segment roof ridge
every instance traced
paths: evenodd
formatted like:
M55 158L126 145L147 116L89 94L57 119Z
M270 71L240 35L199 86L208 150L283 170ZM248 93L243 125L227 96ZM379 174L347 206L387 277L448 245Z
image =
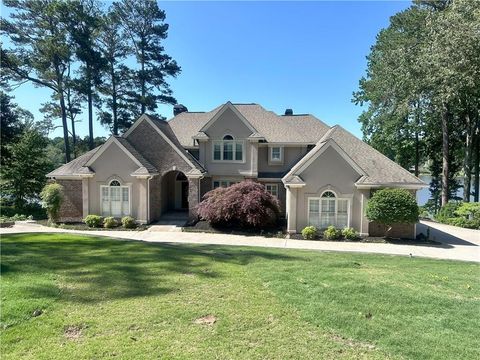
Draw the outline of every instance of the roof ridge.
M402 166L391 159L387 156L376 149L372 146L360 139L344 128L340 125L336 124L338 125L334 125L339 129L340 129L352 138L354 138L358 143L362 144L362 146L366 145L376 153L380 155L389 162L396 165L397 166L403 171L413 177L419 181L423 182L423 181Z

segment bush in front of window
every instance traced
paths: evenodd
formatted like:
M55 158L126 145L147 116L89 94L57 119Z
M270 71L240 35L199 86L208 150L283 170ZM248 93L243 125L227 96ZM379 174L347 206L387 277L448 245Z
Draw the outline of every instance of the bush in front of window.
M136 219L130 216L126 216L121 219L122 226L127 229L132 229L137 227Z
M113 217L106 217L105 219L104 217L103 224L104 228L113 228L118 226L118 224L117 220Z
M84 222L88 227L93 228L101 227L102 223L103 223L103 219L101 216L92 214L85 217Z
M317 228L313 226L306 226L301 232L303 239L308 240L313 240L317 238Z
M207 221L214 226L235 226L255 228L267 228L275 225L277 221L280 211L280 207L277 198L266 191L264 185L253 181L243 181L226 188L221 187L211 191L204 195L203 201L199 204L197 209L200 218Z
M326 238L328 240L335 240L340 239L340 238L342 235L342 231L339 229L337 229L333 226L329 226L324 232L324 238Z
M349 227L342 229L342 235L345 239L352 240L356 240L360 238L360 236L358 232L353 228Z
M387 235L393 224L400 223L412 224L418 222L419 210L415 197L410 192L405 189L381 189L374 193L370 200L368 202L366 210L366 216L371 221L375 221L386 226L385 237Z

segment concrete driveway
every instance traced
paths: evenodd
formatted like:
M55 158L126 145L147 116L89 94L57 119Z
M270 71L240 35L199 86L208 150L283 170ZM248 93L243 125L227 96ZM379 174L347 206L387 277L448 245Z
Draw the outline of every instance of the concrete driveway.
M430 227L430 237L443 244L439 245L420 245L398 244L342 242L320 241L310 241L237 235L182 232L168 231L175 229L166 227L164 231L117 231L100 230L83 231L59 229L47 227L38 224L25 222L18 222L11 228L0 228L0 234L15 233L34 233L43 232L56 233L60 232L113 237L113 238L145 241L149 242L184 243L218 245L251 246L326 251L373 253L434 258L480 262L480 230L470 230L422 221L418 226L417 231L426 233L426 228Z

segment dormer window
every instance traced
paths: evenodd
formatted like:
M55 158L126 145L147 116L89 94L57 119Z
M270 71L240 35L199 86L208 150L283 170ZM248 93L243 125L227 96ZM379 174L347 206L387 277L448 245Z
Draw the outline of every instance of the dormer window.
M238 162L244 162L244 140L237 140L231 135L227 134L220 140L213 141L213 161Z
M272 164L283 164L283 147L279 146L271 146L269 149L269 162Z

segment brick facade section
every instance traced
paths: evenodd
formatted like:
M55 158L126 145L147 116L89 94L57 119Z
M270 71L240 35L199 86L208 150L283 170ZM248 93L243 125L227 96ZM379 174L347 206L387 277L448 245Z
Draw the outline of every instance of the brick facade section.
M388 232L388 236L393 238L397 238L414 239L415 237L415 224L393 224L392 229ZM381 237L385 236L385 231L386 233L387 226L380 224L376 222L369 222L369 236L376 236Z
M63 180L57 179L56 182L64 187L64 197L63 201L61 205L59 222L82 222L83 218L83 211L82 188L82 180Z
M158 220L158 211L161 211L161 184L155 182L154 179L163 177L167 172L175 170L180 171L186 174L193 168L184 160L171 145L164 140L162 136L145 121L142 121L128 136L128 140L142 155L146 159L153 165L154 165L160 174L150 181L150 211L151 221ZM196 217L196 213L195 209L198 203L198 196L199 192L198 179L189 179L189 193L188 197L189 203L189 214L190 218Z

